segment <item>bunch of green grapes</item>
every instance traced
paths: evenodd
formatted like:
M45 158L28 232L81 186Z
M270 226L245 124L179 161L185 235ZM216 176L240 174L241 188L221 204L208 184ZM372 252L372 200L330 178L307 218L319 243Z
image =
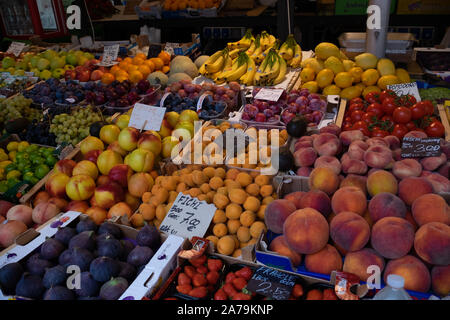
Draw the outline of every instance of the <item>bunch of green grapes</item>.
M50 133L56 134L56 142L58 143L66 142L75 145L88 136L89 136L89 128L92 123L102 120L100 115L91 106L79 108L71 112L71 114L64 113L54 116L50 128Z
M39 120L43 118L42 111L31 107L32 100L26 98L22 95L18 95L10 99L3 99L0 103L0 122L5 122L10 120L14 120L20 118L26 118L31 121L35 119Z

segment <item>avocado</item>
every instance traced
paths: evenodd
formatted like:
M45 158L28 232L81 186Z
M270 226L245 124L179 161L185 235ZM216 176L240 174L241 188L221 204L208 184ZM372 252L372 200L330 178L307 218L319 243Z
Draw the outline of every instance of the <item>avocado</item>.
M308 121L302 116L298 115L290 121L287 125L287 131L289 135L293 137L298 138L306 134L308 125Z

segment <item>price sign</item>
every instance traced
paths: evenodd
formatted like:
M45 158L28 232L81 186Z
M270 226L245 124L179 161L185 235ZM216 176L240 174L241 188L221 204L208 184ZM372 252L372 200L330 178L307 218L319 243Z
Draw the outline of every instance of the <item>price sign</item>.
M256 94L255 99L271 101L275 101L274 102L278 101L281 96L283 93L284 89L265 89L263 88Z
M247 285L247 290L268 297L270 297L276 300L288 300L290 296L296 281L296 277L292 275L271 268L265 267L259 267L255 272L250 280Z
M115 44L117 45L107 46L105 46L104 49L103 57L102 61L100 65L105 65L103 66L115 64L114 63L114 61L117 60L119 49L120 48L119 44Z
M442 152L440 145L440 138L422 138L408 137L404 137L402 142L401 153L402 158L410 158L433 157L440 156Z
M136 103L133 109L130 119L129 126L141 130L151 130L158 131L161 129L161 125L167 108L155 107L157 106L151 106L139 103Z
M175 235L187 238L189 239L195 236L203 237L209 227L217 207L212 204L207 204L207 202L199 200L190 196L179 193L177 197L160 226L160 231L164 232L169 235Z
M12 42L6 53L13 54L17 57L21 54L25 46L25 43L21 42Z
M416 81L412 83L407 83L391 85L388 85L387 88L393 91L399 96L407 95L409 94L413 95L416 99L417 101L421 101L421 97L420 97Z

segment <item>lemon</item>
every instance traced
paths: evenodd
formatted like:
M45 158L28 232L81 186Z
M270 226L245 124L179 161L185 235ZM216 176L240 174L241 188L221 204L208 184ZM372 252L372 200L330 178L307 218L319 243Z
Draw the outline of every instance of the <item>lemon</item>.
M340 94L341 98L345 99L350 100L354 98L358 97L361 95L362 91L359 87L355 86L351 86L342 90Z
M313 69L309 67L305 67L307 68L303 68L300 74L300 77L302 81L302 83L307 83L305 82L313 81L315 78L315 74L314 69Z
M397 76L401 83L410 83L411 81L409 74L405 69L401 68L397 68L395 74Z
M380 77L377 83L378 87L383 90L385 90L389 84L390 85L401 83L397 76L393 75L386 75L381 77Z
M15 161L17 151L13 151L9 152L9 158L11 161Z
M312 93L317 93L319 89L319 87L316 81L308 81L310 82L304 83L301 87L301 89L307 89Z
M9 143L8 142L7 149L9 152L12 151L16 151L18 148L19 142L15 141L13 141Z
M320 88L324 88L332 84L334 76L334 74L332 70L327 68L322 70L317 74L316 79L316 81L318 85Z
M361 76L363 73L364 72L362 68L360 67L352 67L348 72L352 75L353 79L354 82L357 83L361 81Z
M302 62L301 67L304 68L308 67L313 69L316 74L324 68L324 62L315 58L309 58Z
M338 57L340 56L340 52L339 48L335 45L331 43L327 42L323 42L319 44L318 44L315 49L315 53L317 57L324 60L332 56Z
M377 70L375 69L366 69L361 76L361 80L364 85L367 86L375 85L377 82L379 78L379 74Z
M350 60L343 60L342 62L344 66L345 71L349 71L354 67L356 67L356 63L354 61Z
M370 53L364 53L355 57L355 59L356 65L360 67L365 70L369 69L373 69L376 68L378 59L376 56Z
M325 95L339 95L342 89L335 85L330 85L326 87L325 87L322 92Z
M390 75L395 75L395 66L393 62L390 59L384 58L380 59L379 59L377 63L377 69L381 76Z
M368 93L373 92L381 92L381 89L377 86L369 86L365 88L364 89L362 94L364 98Z
M362 83L358 83L354 85L356 87L360 89L362 93L362 91L367 87Z
M335 76L334 81L337 86L343 89L346 88L350 87L352 85L353 79L352 75L348 72L340 72Z
M28 147L30 144L26 141L21 141L18 146L18 151L21 152L25 150L27 146Z
M346 55L341 49L340 51L339 57L342 61L346 60L350 60L349 59Z
M9 159L8 155L6 153L2 152L0 152L0 161L5 161Z
M345 70L343 63L341 62L339 58L332 56L333 57L329 57L324 63L324 67L327 68L331 69L334 73L334 74L338 74L340 72L344 72Z
M8 180L12 178L19 178L21 176L21 172L17 170L13 170L11 171L6 175L6 179Z
M1 161L0 164L0 168L4 169L5 167L12 163L12 161L8 160L4 160L6 161Z

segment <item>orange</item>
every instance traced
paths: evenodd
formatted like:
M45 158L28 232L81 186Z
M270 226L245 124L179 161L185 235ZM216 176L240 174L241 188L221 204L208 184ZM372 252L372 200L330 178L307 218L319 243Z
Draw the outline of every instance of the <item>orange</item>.
M158 58L159 58L163 61L164 65L168 65L170 63L171 57L169 53L165 51L161 51L158 56Z
M148 66L150 70L152 73L155 69L155 65L152 61L148 60L147 59L144 63L145 66L146 64L147 68Z
M170 67L168 66L163 66L162 71L161 69L162 72L167 74L168 73L170 72Z
M131 57L127 57L124 59L124 63L125 62L129 64L131 64L133 60L132 59Z
M121 69L118 65L114 65L110 70L110 73L114 75L115 76L117 72L121 70Z
M130 79L127 78L129 77L127 76L118 76L116 79L117 81L122 82Z
M144 77L142 73L138 71L132 71L130 74L130 80L132 83L136 83L142 80L143 80Z
M146 59L143 59L139 57L134 57L136 58L133 58L132 64L133 64L138 66L143 64L145 60Z
M148 66L147 66L144 64L139 66L138 71L142 73L145 79L146 77L147 79L148 75L152 72L151 71Z
M163 68L164 64L163 60L159 58L151 58L150 60L154 63L155 67L155 70L161 70Z
M127 69L130 63L126 62L127 61L124 61L120 62L118 66L119 66L120 69L125 70Z
M130 73L134 71L138 71L138 66L131 64L129 65L128 66L128 67L126 71L130 74Z
M114 75L110 73L105 73L102 75L101 82L104 84L108 85L112 83L115 79Z
M148 59L147 58L147 56L143 53L138 53L137 55L136 53L136 58L140 58L144 60Z

